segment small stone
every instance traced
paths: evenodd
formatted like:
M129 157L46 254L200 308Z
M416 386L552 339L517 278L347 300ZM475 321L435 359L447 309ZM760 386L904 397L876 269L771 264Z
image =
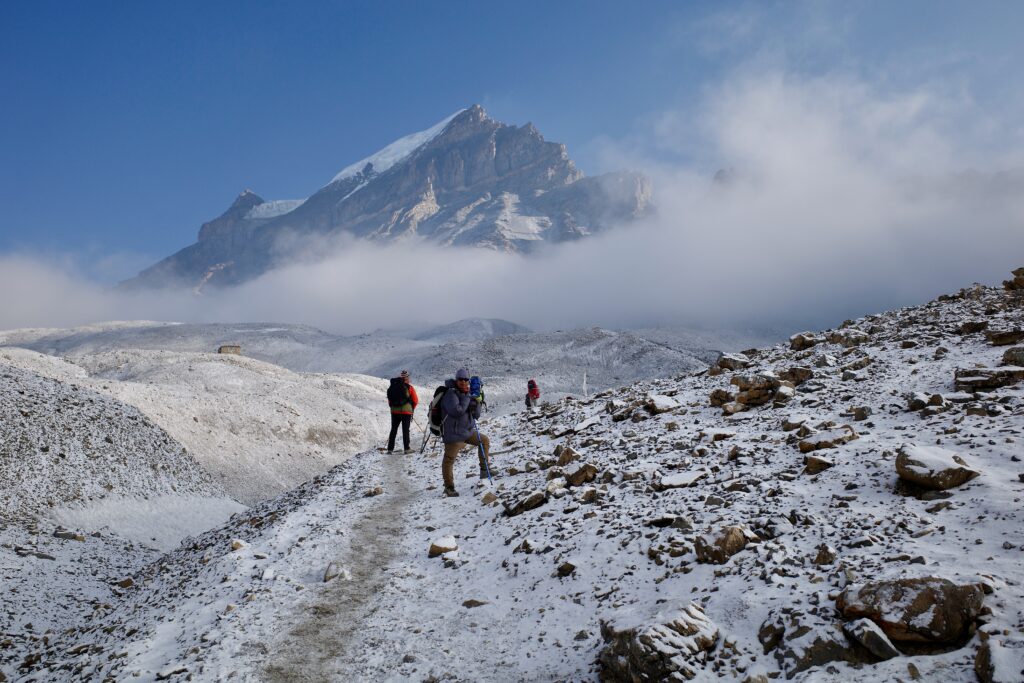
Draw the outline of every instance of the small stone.
M428 553L428 557L435 557L458 550L458 545L454 537L449 535L434 540L431 544Z

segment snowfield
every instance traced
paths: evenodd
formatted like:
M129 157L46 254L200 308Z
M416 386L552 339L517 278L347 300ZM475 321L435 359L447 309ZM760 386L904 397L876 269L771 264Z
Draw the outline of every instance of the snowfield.
M476 457L466 451L457 464L458 498L441 498L438 449L407 457L366 450L292 491L254 506L158 558L146 549L125 587L86 583L82 591L99 605L90 609L42 608L31 629L9 619L18 636L0 665L12 680L493 681L601 680L874 681L1021 681L1024 677L1024 466L1020 441L1024 432L1023 349L1002 344L1005 339L1024 341L1024 299L1019 292L977 286L923 305L861 318L822 333L794 335L790 344L725 357L711 370L679 372L586 397L549 401L537 412L493 417L480 423L493 445L494 485L476 479ZM85 535L73 550L113 558L112 542ZM115 356L89 367L91 373L123 376ZM144 375L127 365L131 377L161 377L161 364L149 358ZM45 561L18 557L3 547L4 567ZM47 527L35 537L52 545Z

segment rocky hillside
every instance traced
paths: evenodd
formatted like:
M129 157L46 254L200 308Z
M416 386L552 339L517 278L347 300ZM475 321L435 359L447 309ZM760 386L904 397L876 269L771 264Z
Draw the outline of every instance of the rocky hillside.
M33 517L55 507L83 505L112 496L148 496L166 494L225 495L187 450L137 409L96 392L4 364L0 366L0 477L3 484L0 499L0 518Z
M564 680L911 681L1021 681L1024 668L1024 470L1019 443L1024 431L1024 346L1024 269L1007 288L972 287L923 305L845 322L835 330L797 334L785 345L721 357L712 370L643 382L581 400L549 402L538 411L484 421L493 443L494 486L477 480L475 458L466 452L456 467L460 498L441 498L436 454L426 458L365 453L285 496L262 504L140 570L119 601L62 633L38 639L12 674L50 680L142 679L173 680Z
M175 286L202 287L243 282L279 265L289 252L300 251L309 237L345 234L376 241L421 238L438 245L466 245L511 252L529 252L546 243L574 240L614 226L627 224L647 212L651 198L648 180L639 174L622 172L587 178L576 168L562 144L546 141L534 125L510 126L492 119L476 104L422 132L402 138L372 156L350 165L306 200L268 202L246 189L222 215L202 226L196 242L151 267L122 285L129 288Z

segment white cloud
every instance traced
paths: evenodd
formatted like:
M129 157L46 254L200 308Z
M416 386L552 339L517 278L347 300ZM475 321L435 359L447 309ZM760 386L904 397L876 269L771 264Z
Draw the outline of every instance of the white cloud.
M415 320L449 321L468 316L502 317L540 327L665 323L830 325L852 316L924 300L979 280L995 283L1024 260L1024 172L994 173L1023 166L1015 117L980 112L959 90L925 86L896 92L848 76L798 77L779 70L742 70L720 87L707 92L698 109L664 112L646 129L619 143L604 142L610 166L646 169L653 176L659 214L650 220L530 258L463 249L444 249L411 242L387 247L344 239L305 245L305 254L334 254L324 261L301 260L239 287L202 296L171 292L129 294L101 289L38 260L10 257L0 260L0 289L25 294L6 298L0 309L0 328L136 318L199 321L273 321L305 323L348 334ZM723 185L709 179L715 168L734 168L733 181Z

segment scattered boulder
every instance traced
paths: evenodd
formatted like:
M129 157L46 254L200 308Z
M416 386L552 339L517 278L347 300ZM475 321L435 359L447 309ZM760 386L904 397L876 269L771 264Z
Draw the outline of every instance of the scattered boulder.
M806 415L789 415L784 418L782 424L782 429L785 431L791 431L799 429L803 425L810 420L810 417Z
M433 540L429 548L428 557L433 558L451 552L458 550L458 545L455 538L449 535Z
M731 383L739 388L739 392L736 397L736 402L748 406L762 405L774 399L775 392L781 385L781 380L775 372L766 372L760 373L737 375L731 379Z
M966 462L955 452L935 446L917 446L912 445L902 447L897 456L895 466L899 478L930 490L944 490L960 486L980 475L978 471L967 466Z
M988 321L982 320L975 320L973 321L965 321L959 326L957 330L960 335L965 335L977 333L984 331L988 325Z
M813 667L839 661L854 663L867 663L875 659L864 647L845 636L841 625L814 613L787 607L771 613L759 629L758 638L764 648L764 653L773 652L777 662L788 678Z
M823 449L833 448L849 442L858 438L856 431L850 425L844 425L840 428L821 432L807 436L797 443L800 452L804 454Z
M569 446L557 446L555 452L557 460L556 464L561 467L564 467L574 461L579 459L580 454L571 447Z
M824 341L823 338L810 332L803 332L791 336L789 340L791 350L800 351L810 348Z
M724 353L717 359L717 366L723 369L732 370L737 370L745 368L749 366L751 362L750 358L741 353Z
M812 475L820 473L834 466L835 462L828 458L822 456L808 455L804 457L805 472Z
M838 344L846 348L852 348L865 343L870 340L870 336L866 332L853 328L847 328L834 331L828 334L827 339L830 343Z
M1019 366L1024 366L1024 347L1016 346L1006 350L1003 355L1002 360L1002 365Z
M1016 290L1024 289L1024 268L1018 268L1012 271L1013 279L1004 281L1003 284L1004 288L1011 291Z
M670 397L656 394L648 397L644 405L645 409L652 415L656 415L672 411L681 407L678 401Z
M850 639L860 644L881 660L887 660L902 655L881 629L871 619L864 618L844 624L843 631Z
M663 489L680 488L690 486L702 479L709 473L703 469L663 476L659 481L656 488Z
M716 407L721 407L736 400L736 395L725 389L718 388L712 391L709 397L711 406Z
M682 608L659 613L649 617L634 608L622 610L610 619L601 621L601 632L605 645L599 654L600 678L604 683L636 683L642 681L671 681L692 680L701 673L707 654L718 642L719 629L695 602Z
M574 471L566 476L566 480L569 486L577 487L593 481L596 477L597 473L597 467L590 463L585 463Z
M957 369L954 374L954 385L957 391L987 391L1013 385L1024 379L1024 368L1014 367L1004 367L1002 368L979 368Z
M569 561L564 561L558 566L557 571L558 576L563 578L567 577L571 575L576 571L577 567L573 562Z
M694 548L698 562L712 564L725 564L731 557L745 548L747 543L747 537L742 528L735 526L730 526L722 529L715 536L707 535L698 536L694 543Z
M977 677L980 683L1019 683L1024 677L1024 639L1006 639L989 636L981 644L976 654L974 668Z
M783 380L791 382L797 386L814 377L814 373L812 369L804 366L793 366L779 373L779 377Z
M1024 329L1016 328L1011 329L995 330L988 330L986 333L987 340L994 346L999 346L1016 344L1024 340Z
M518 515L526 511L537 508L545 503L547 498L544 490L535 490L518 499L511 505L505 505L505 514L510 517Z
M835 548L825 543L821 543L817 548L817 553L813 561L814 564L820 566L833 564L837 558L837 552Z
M880 581L847 587L837 598L837 607L846 619L868 618L879 625L889 639L895 642L911 642L941 644L959 644L968 636L981 611L984 592L981 584L968 584L958 585L946 579L926 577L887 581Z

